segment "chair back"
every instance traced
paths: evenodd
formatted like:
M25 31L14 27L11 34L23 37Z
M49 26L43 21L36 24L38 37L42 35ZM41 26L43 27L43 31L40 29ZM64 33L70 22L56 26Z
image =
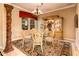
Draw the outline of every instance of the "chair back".
M26 38L25 37L30 35L30 31L28 30L23 30L21 31L22 37L22 38Z
M39 32L38 31L32 34L33 43L34 42L42 42L43 38L43 35Z

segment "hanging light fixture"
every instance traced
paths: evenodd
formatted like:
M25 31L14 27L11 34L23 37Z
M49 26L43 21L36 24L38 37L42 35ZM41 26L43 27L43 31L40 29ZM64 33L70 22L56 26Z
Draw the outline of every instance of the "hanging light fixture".
M43 3L40 4L36 6L36 10L35 8L34 11L32 13L38 16L39 15L44 13L39 9L43 6Z

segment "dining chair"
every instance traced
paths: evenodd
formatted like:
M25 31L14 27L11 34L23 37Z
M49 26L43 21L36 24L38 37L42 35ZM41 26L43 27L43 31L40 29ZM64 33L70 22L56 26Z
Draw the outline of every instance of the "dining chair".
M32 34L33 44L33 51L36 45L40 45L41 47L42 53L43 51L43 34L40 33L42 32L36 31Z
M30 35L30 31L28 30L22 30L21 33L23 41L22 40L22 44L23 48L24 46L25 39L29 39L31 36Z

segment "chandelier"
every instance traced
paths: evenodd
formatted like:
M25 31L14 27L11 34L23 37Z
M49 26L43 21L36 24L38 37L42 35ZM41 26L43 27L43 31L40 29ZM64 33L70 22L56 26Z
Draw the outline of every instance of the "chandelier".
M39 15L44 13L39 9L43 6L43 3L41 3L37 5L35 9L34 9L32 13L38 16Z

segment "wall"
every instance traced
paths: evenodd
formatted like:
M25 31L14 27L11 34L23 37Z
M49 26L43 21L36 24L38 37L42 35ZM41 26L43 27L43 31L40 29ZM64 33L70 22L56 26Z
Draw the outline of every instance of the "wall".
M21 29L22 31L21 26L21 18L19 17L19 13L20 9L14 7L14 9L12 11L12 41L19 39L20 39L22 38L21 33ZM6 11L4 7L4 4L0 4L0 49L4 49L6 44ZM37 25L37 24L36 23L36 25Z
M63 24L63 36L65 39L74 40L75 38L75 34L74 21L74 16L76 12L76 8L74 7L66 9L65 9L53 12L42 15L39 17L46 17L52 15L59 15L60 17L64 17Z
M3 40L2 35L2 18L0 17L0 48L2 48L1 44L2 46L2 38ZM1 15L2 13L1 8L0 9L0 16L3 16ZM0 6L1 7L1 4Z
M76 10L77 8L76 12L78 15L78 28L76 28L76 42L75 42L78 49L79 51L79 4L77 4L77 6Z
M14 7L14 9L12 11L12 40L14 41L15 40L22 39L21 33L22 29L22 26L21 28L22 24L21 20L22 20L19 16L19 11L22 11L18 8ZM37 23L36 22L38 21L35 21L35 28L37 28ZM28 34L30 32L28 28L27 33ZM29 26L30 29L30 24ZM30 23L30 21L28 22ZM29 20L30 20L30 19L29 18Z
M0 4L0 49L4 49L5 48L6 40L6 12L4 6L4 4Z
M42 18L38 17L38 23L37 27L38 31L42 31L42 33L44 28L43 25L44 22Z
M0 4L0 49L4 49L6 44L6 11L4 5L5 4ZM20 35L21 31L21 18L19 18L19 9L15 8L12 10L12 40L15 40L21 38L21 33Z
M76 56L79 56L79 4L77 4L76 7L76 13L78 16L78 28L75 28L76 33L75 31L76 34L76 36L75 45L74 43L75 47L74 51Z
M19 11L21 10L14 7L14 9L12 11L12 40L20 39L21 37L21 18L19 16Z

